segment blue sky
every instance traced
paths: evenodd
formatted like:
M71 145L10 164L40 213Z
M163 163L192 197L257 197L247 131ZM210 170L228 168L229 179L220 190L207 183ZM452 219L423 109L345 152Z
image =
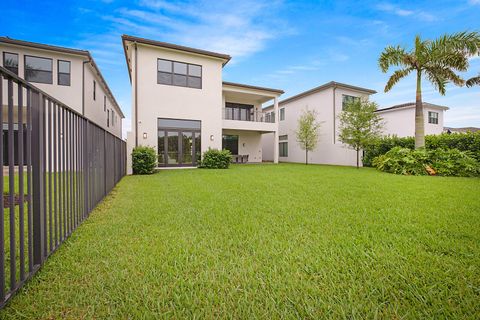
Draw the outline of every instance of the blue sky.
M284 89L285 98L332 80L378 90L372 98L383 107L415 100L415 83L412 77L402 80L390 93L382 93L389 74L382 74L377 65L378 56L385 46L398 44L410 47L416 34L426 38L434 38L445 33L467 30L480 30L480 0L434 1L388 1L384 2L330 1L231 0L215 1L168 1L154 0L120 1L111 0L97 1L18 1L6 0L3 10L0 34L24 40L90 50L127 117L130 118L130 85L120 37L123 33L230 54L234 58L224 69L223 80ZM480 126L480 87L468 89L449 86L446 96L439 96L431 86L424 84L424 100L451 107L446 116L446 126ZM473 58L470 70L465 76L472 76L480 72L480 58ZM128 118L124 125L127 129L131 123Z

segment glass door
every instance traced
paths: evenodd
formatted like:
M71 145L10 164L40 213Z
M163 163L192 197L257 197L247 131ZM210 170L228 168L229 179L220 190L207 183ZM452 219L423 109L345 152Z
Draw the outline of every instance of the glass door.
M175 131L167 131L167 159L166 164L169 165L177 165L180 163L179 152L180 151L179 144L179 133Z
M182 148L181 146L182 152L181 158L182 160L182 164L187 166L190 165L190 167L193 163L193 132L182 132L182 144L181 142Z

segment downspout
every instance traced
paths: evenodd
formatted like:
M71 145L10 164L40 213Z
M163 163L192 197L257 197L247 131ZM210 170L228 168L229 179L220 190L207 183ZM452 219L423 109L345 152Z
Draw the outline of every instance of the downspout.
M137 57L138 53L137 48L137 44L135 41L135 76L134 74L135 80L134 101L134 105L135 111L134 109L135 119L135 147L139 146L138 145L138 104L137 95L138 89L137 91L138 85L138 61Z
M85 61L83 61L82 68L82 115L85 116L85 65L86 63L90 63L91 59L89 56L89 59Z
M333 142L335 145L336 141L336 121L335 108L336 110L335 102L336 90L336 86L334 86L333 89Z

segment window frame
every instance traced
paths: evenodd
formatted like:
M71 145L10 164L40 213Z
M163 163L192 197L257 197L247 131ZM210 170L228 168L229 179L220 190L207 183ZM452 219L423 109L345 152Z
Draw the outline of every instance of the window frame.
M57 61L57 84L61 86L71 86L71 78L72 80L71 73L71 61L59 59ZM68 85L66 84L61 84L60 81L60 74L66 75L68 73L60 72L60 62L67 62L69 66L69 72L68 74L69 78Z
M428 123L431 124L438 125L439 119L439 112L432 111L428 111ZM435 117L434 117L430 115L435 115Z
M157 58L157 66L156 70L157 76L157 84L163 85L167 85L186 88L199 89L201 90L203 87L203 66L198 64L190 63L181 61L165 59L161 58ZM162 71L158 70L159 61L166 61L171 63L171 68L170 72ZM168 74L172 77L170 83L163 83L159 82L159 73ZM182 64L186 64L186 74L176 73L175 71L175 63ZM176 75L179 76L186 76L186 85L180 85L174 83L174 79ZM200 76L190 75L190 66L196 66L200 68ZM189 85L189 79L191 78L200 79L200 86L198 87Z
M280 113L279 111L280 115L280 119L278 120L283 121L285 120L285 108L280 108Z
M288 157L288 141L280 141L279 144L279 157Z
M53 59L51 58L47 58L39 56L28 55L24 55L24 79L29 82L38 83L49 84L53 84ZM27 64L26 62L27 58L35 58L39 59L50 60L51 69L50 71L40 70L35 69L27 68ZM50 78L50 82L44 82L34 81L27 79L27 71L30 70L46 72L50 72L51 76Z
M342 111L344 111L346 110L345 105L349 102L351 101L346 101L347 96L349 98L353 98L352 101L360 100L362 98L360 97L351 95L343 94L342 95Z
M97 80L93 79L93 100L96 101L96 81Z
M107 109L107 128L110 127L110 109Z
M18 76L19 74L19 64L20 54L11 52L3 51L2 58L2 66L5 68ZM17 56L17 63L16 72L14 72L8 68L12 67L9 67L5 66L5 56L6 54L15 55Z
M106 105L106 95L104 95L104 112L108 111L107 110Z

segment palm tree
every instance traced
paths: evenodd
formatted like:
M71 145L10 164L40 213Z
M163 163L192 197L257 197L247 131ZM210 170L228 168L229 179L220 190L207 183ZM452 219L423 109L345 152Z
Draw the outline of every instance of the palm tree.
M478 76L470 78L470 79L466 81L466 85L467 87L471 87L475 85L480 85L480 73Z
M478 54L480 50L480 33L476 32L463 32L450 35L445 35L435 40L422 40L418 34L415 38L414 47L411 51L399 46L389 46L384 49L379 58L379 65L384 74L393 66L401 67L393 73L386 84L384 91L387 92L398 82L412 72L416 72L416 97L415 120L415 148L420 148L425 146L423 109L422 96L422 79L425 78L436 88L441 95L445 95L446 87L447 82L451 82L459 86L463 86L466 82L454 72L467 71L469 64L468 57Z

